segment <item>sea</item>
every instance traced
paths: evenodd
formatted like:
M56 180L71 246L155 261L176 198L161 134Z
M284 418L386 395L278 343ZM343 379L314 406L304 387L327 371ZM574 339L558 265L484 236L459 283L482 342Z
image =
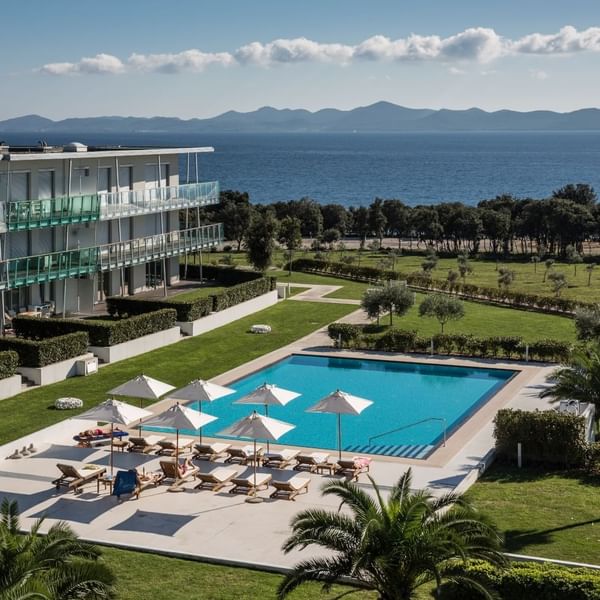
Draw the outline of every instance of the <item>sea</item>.
M457 201L472 205L500 194L509 194L521 198L544 198L566 183L588 183L600 192L600 132L471 132L467 133L335 134L324 133L256 134L187 134L127 133L119 134L43 135L50 145L78 141L88 144L191 146L214 146L215 153L199 155L199 180L220 180L221 188L247 191L254 203L268 203L309 197L321 203L338 203L348 206L368 205L375 197L400 199L410 205ZM3 138L13 144L36 143L40 134L3 134ZM184 159L179 166L184 181L188 178L187 163ZM189 179L195 180L195 162L192 158Z

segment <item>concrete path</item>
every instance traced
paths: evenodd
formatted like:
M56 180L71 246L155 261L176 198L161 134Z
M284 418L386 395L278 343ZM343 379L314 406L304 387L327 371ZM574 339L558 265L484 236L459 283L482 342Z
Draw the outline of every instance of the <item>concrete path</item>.
M360 300L339 298L330 298L326 296L342 288L344 286L328 285L323 285L293 284L292 287L298 287L307 288L306 290L288 298L291 300L329 303L336 304L343 304L360 305Z

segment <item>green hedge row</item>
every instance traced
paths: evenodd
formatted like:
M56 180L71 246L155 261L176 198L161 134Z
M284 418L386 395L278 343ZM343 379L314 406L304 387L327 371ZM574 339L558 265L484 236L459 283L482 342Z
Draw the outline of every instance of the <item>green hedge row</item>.
M31 317L17 317L12 321L18 338L45 339L76 331L85 331L89 337L89 345L96 346L111 346L164 330L175 326L177 314L174 309L162 309L125 318L112 320L106 319L38 319Z
M508 291L498 288L459 283L451 284L446 280L433 278L421 272L409 273L402 273L378 269L374 267L349 265L344 263L322 261L313 259L302 258L293 261L292 266L293 270L346 277L354 280L365 281L376 283L391 280L406 280L409 286L428 290L457 293L468 299L498 303L520 308L572 314L579 307L590 307L595 305L591 303L550 296Z
M202 275L204 280L215 280L224 285L234 285L256 280L263 277L262 273L254 271L238 269L234 267L211 265L204 265L202 269ZM200 266L195 264L187 266L187 277L186 274L185 265L180 265L180 278L188 280L200 280Z
M19 355L15 352L11 350L8 350L0 352L0 380L13 376L16 372L19 362Z
M493 590L501 600L600 600L600 572L587 569L569 568L546 563L542 564L526 562L515 562L505 569L499 569L481 561L471 561L459 571L482 583L488 588ZM478 592L450 583L443 585L439 599L444 600L481 600L482 596Z
M521 442L524 464L539 464L569 467L585 465L588 447L585 437L585 423L583 417L552 411L527 411L508 409L500 409L494 420L494 435L496 442L496 451L499 458L515 461L517 456L517 444Z
M244 282L230 287L212 296L213 300L213 311L217 312L262 295L276 289L276 279L271 277L263 277L253 281Z
M87 332L76 332L45 339L28 339L4 337L0 339L0 351L12 351L18 354L20 364L24 367L39 368L75 357L86 353L89 340ZM33 319L39 322L47 320Z
M414 330L390 329L381 334L368 333L371 327L344 323L334 323L329 325L328 332L337 347L367 350L380 350L394 352L410 352L425 353L430 352L432 339L435 354L456 355L483 358L500 358L524 360L527 353L526 342L520 337L515 336L477 337L466 334L437 334L431 337L422 337ZM569 343L558 340L547 339L528 343L528 356L531 360L555 362L563 362L570 356L571 347Z

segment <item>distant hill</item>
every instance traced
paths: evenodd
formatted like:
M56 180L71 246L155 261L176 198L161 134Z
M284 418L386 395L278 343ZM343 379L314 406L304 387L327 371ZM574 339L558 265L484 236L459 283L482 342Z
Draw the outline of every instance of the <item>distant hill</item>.
M36 115L29 115L0 121L0 134L31 132L43 134L54 133L190 133L283 133L306 132L437 132L460 131L555 131L600 130L600 109L588 108L566 113L547 111L522 112L507 110L489 112L476 108L457 110L412 109L386 102L378 102L371 105L350 110L324 109L314 112L303 109L276 109L268 106L246 113L229 111L212 118L183 120L169 117L154 117L150 118L113 116L66 119L55 121Z

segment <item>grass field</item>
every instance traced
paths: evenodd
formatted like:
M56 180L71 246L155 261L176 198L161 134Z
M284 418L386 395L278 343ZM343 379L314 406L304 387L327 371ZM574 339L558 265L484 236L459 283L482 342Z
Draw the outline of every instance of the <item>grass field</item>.
M534 469L520 469L503 466L493 466L471 489L467 495L477 508L491 517L505 535L505 548L507 552L597 564L600 562L600 506L598 500L600 493L600 481L597 476L589 476L577 472L551 473Z
M203 284L203 286L189 291L180 293L175 295L170 298L170 301L175 302L186 302L216 294L228 288L228 286L219 285Z
M140 373L144 373L177 386L181 386L196 378L208 379L298 339L354 310L354 306L287 301L203 335L185 340L140 356L101 368L97 374L84 378L71 378L59 383L31 390L0 402L0 445L59 421L76 415L76 411L62 412L52 408L55 399L65 396L80 397L84 402L84 407L80 412L105 399L108 390ZM271 324L273 331L268 335L258 336L248 333L249 327L256 322Z

